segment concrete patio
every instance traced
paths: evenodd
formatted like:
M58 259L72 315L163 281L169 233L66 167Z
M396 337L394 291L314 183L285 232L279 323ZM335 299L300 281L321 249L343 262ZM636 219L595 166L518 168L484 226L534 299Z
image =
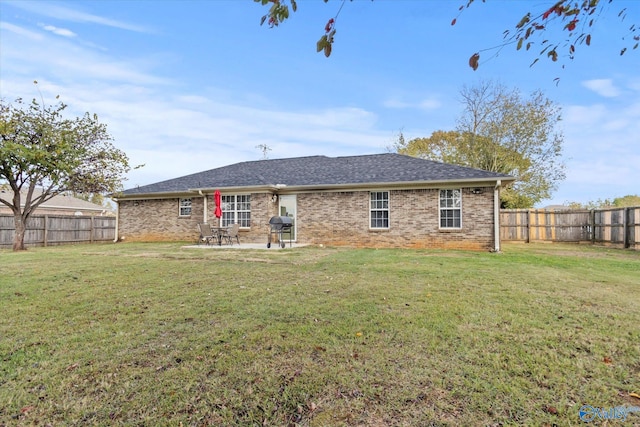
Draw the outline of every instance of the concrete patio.
M239 244L235 243L232 245L225 244L221 245L213 244L209 245L205 244L201 244L187 245L181 248L188 249L220 250L232 250L230 249L237 250L247 249L258 250L260 249L265 250L286 250L309 246L306 244L291 243L291 247L287 241L285 248L281 248L277 243L272 243L270 248L267 248L267 242L263 243L241 243Z

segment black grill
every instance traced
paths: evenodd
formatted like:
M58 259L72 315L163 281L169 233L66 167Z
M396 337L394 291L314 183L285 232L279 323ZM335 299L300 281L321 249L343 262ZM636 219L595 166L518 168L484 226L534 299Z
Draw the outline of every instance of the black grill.
M277 235L279 244L283 249L285 246L285 242L283 241L282 234L285 233L289 233L289 242L291 247L291 229L293 225L291 217L285 216L275 216L270 218L269 222L270 230L269 232L267 248L271 248L272 237Z

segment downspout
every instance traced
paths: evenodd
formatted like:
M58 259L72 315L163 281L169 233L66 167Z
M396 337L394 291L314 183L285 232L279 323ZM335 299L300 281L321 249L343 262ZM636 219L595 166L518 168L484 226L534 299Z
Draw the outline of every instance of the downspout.
M200 196L203 196L204 200L203 206L204 210L203 215L203 222L206 224L208 224L208 213L207 215L208 209L207 202L207 198L200 189L198 192Z
M500 201L499 196L501 184L501 180L497 180L496 185L494 189L494 252L500 252L501 248L500 247Z
M115 236L113 242L116 243L118 242L119 230L119 203L117 199L116 198L112 198L112 200L116 202L117 206L116 213L115 234Z

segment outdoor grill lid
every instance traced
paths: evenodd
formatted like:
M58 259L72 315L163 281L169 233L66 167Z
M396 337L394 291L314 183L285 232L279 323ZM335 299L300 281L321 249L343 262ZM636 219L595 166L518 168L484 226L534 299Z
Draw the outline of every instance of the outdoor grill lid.
M292 225L292 218L291 218L287 216L274 216L269 220L269 224L272 225L281 225L283 226Z

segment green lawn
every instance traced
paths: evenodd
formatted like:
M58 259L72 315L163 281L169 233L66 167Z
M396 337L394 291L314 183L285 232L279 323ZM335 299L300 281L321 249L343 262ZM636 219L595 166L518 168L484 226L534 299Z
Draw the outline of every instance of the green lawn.
M176 244L138 244L129 243L34 248L22 253L0 252L0 425L132 425L143 426L266 425L273 426L584 425L578 414L582 404L603 408L640 406L640 401L629 394L640 393L640 252L572 245L506 245L502 254L457 251L365 250L326 248L299 248L291 250L187 250ZM640 424L640 412L629 414L625 425Z

